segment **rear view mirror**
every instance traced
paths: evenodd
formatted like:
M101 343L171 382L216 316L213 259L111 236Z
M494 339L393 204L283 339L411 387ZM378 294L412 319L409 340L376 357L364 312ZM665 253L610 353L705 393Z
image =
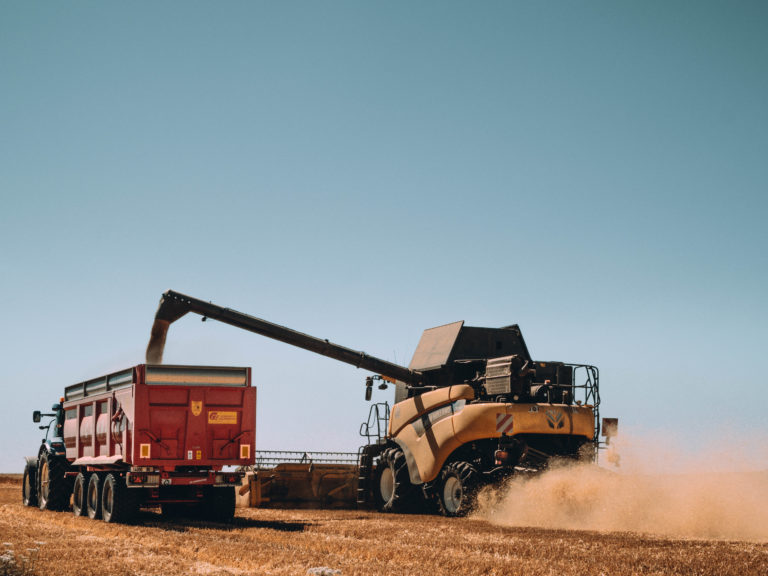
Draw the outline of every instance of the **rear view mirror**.
M41 412L36 410L36 411L33 412L33 422L35 423L39 423L41 420Z

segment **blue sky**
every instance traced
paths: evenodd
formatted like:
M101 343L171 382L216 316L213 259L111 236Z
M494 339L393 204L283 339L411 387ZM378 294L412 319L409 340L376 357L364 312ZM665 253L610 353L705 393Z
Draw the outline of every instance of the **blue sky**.
M168 287L407 365L423 329L461 319L477 327L519 323L536 359L592 363L601 367L603 415L617 416L630 434L660 433L696 451L726 436L754 442L766 436L761 364L767 347L768 215L768 41L764 33L768 9L762 2L325 2L3 3L0 7L0 291L3 309L0 429L0 471L21 471L23 455L34 453L40 436L29 414L56 401L65 385L141 362L157 302ZM251 365L259 393L257 443L261 449L356 450L358 424L367 415L362 371L223 325L186 317L171 327L165 359L173 363Z

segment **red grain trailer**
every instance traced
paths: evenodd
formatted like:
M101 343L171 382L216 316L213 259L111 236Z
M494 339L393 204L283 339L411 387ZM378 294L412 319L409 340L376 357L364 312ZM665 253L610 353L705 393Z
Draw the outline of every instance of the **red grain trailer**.
M67 387L60 403L53 405L51 414L34 413L33 418L38 423L43 415L53 417L49 424L40 428L49 430L36 457L28 458L24 473L23 498L25 504L51 510L72 508L77 516L85 515L111 522L128 520L142 506L161 506L164 515L193 515L220 521L230 520L234 516L235 500L234 487L241 484L243 473L223 468L254 465L256 389L251 387L251 368L160 365L141 365Z

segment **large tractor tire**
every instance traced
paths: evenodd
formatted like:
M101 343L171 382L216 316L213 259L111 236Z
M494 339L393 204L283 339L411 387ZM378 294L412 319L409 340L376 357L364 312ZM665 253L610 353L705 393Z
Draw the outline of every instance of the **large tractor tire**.
M411 483L404 452L399 448L389 448L383 452L379 459L374 475L373 489L375 502L378 509L384 512L399 512L408 511L412 506L418 494Z
M45 451L40 455L37 475L38 505L41 510L63 511L69 507L69 501L72 491L72 481L64 476L70 467L67 460Z
M82 517L87 515L87 476L80 472L76 477L73 488L73 512L76 517Z
M23 475L22 489L23 505L29 507L33 507L38 505L38 492L36 484L37 466L36 462L33 463L28 461L25 467Z
M480 485L480 475L472 465L466 462L453 462L446 465L443 469L438 487L438 507L444 516L452 517L465 516L474 509L477 499L477 495Z
M89 478L86 490L86 504L87 514L89 518L94 519L100 518L102 514L102 501L101 497L102 485L102 479L98 473L92 473Z
M208 520L219 522L231 522L234 517L236 504L235 487L223 487L221 488L212 488L207 491L205 499L203 503L203 517Z
M136 496L132 491L128 489L123 478L117 474L110 473L105 477L101 493L102 511L102 519L106 522L111 523L126 522L132 519L138 511L138 502Z

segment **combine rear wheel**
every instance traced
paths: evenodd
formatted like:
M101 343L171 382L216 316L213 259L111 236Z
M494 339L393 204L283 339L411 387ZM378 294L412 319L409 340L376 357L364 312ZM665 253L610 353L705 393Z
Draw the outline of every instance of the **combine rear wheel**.
M124 522L129 520L134 516L137 511L137 502L135 496L127 487L123 478L116 474L111 473L106 476L102 490L102 519L106 522L111 523Z
M76 517L81 517L87 515L87 506L86 502L87 488L87 480L85 475L81 471L77 476L74 483L73 492L73 512Z
M44 451L40 457L37 477L38 497L38 506L43 510L52 510L59 511L68 508L69 500L72 490L72 482L64 476L68 468L68 462L64 459Z
M438 495L438 505L442 514L449 517L464 516L474 508L479 487L479 474L473 466L466 462L454 462L445 466L442 472Z
M23 502L24 506L32 507L38 505L38 497L36 485L36 476L37 468L36 463L34 464L28 462L25 466L23 477L22 490Z
M412 503L416 494L411 483L406 461L403 451L398 448L389 448L383 452L379 460L374 476L374 484L373 488L376 504L378 509L385 512L398 512L405 511L408 505Z

